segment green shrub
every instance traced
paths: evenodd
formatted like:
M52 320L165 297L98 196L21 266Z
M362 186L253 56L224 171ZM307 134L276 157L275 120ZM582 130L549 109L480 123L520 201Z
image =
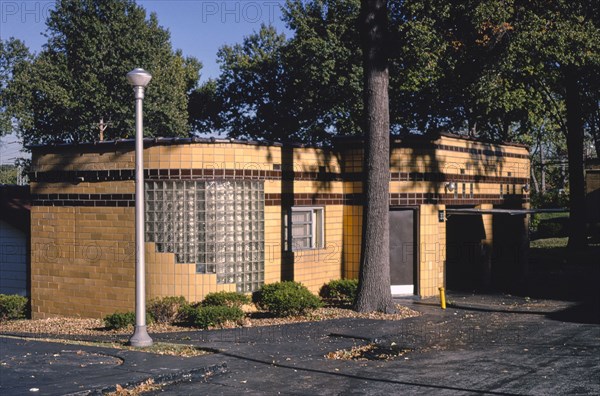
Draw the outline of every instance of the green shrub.
M240 308L244 305L250 303L251 301L249 297L243 294L235 292L229 292L221 291L207 294L202 302L202 306L208 307L209 306L220 306L235 307Z
M194 325L194 319L195 311L202 305L199 303L189 303L180 307L178 314L178 318L181 323L189 325Z
M302 314L322 306L321 300L300 283L291 281L280 282L264 285L261 289L253 294L253 301L259 309L267 310L276 316L289 316Z
M147 311L153 318L155 322L170 324L181 319L180 316L180 311L182 307L188 305L186 299L182 296L173 297L173 296L153 299L148 303Z
M10 295L0 294L0 321L17 319L21 319L26 317L27 310L28 300L27 298L19 295Z
M217 306L198 306L189 315L190 322L195 326L204 329L214 326L221 326L229 322L239 323L244 317L244 312L239 307Z
M105 326L110 329L120 329L135 325L135 312L127 312L125 313L114 313L106 316L104 319Z
M320 296L325 299L332 300L344 304L351 304L354 302L358 288L358 280L354 279L342 279L340 280L333 280L323 286L320 291Z
M106 327L110 329L119 329L126 328L129 326L135 326L136 317L135 312L128 312L124 313L116 313L105 316L104 321ZM150 312L146 312L146 324L151 324L155 322L153 316Z

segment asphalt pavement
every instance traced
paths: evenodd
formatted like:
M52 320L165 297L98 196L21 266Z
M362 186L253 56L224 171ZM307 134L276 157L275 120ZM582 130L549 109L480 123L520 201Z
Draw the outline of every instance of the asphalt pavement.
M151 395L233 395L244 394L267 395L355 395L412 394L460 395L467 394L515 395L537 395L558 394L600 395L600 315L597 304L496 295L449 294L449 308L441 310L436 300L403 299L398 302L421 312L421 316L400 321L384 321L361 319L342 319L278 326L178 333L152 334L154 340L192 345L216 351L208 355L186 358L145 353L0 336L0 395L33 395L102 394L123 386L140 384L150 380L165 385ZM330 359L343 354L335 352L363 346L374 343L382 351L395 351L398 356L385 355L382 359L369 354L365 360Z

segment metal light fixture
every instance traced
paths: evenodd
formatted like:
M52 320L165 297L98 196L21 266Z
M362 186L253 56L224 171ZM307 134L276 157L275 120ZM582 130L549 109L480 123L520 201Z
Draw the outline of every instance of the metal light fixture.
M529 183L525 183L522 187L522 189L524 193L528 193L530 191L530 187Z
M451 192L455 191L456 187L456 183L452 181L445 183L445 187L447 190Z
M137 347L146 347L150 346L154 343L147 332L146 324L145 289L145 259L144 200L143 159L143 120L142 105L144 97L144 90L150 81L152 77L149 73L140 68L136 68L126 75L128 81L133 87L135 98L135 252L136 290L135 313L136 319L134 332L129 341L130 345Z

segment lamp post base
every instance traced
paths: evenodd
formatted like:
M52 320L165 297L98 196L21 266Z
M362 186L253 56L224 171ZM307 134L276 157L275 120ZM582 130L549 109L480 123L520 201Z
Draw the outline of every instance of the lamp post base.
M134 330L134 334L132 336L129 340L129 345L136 347L147 347L152 346L153 342L149 335L148 335L146 326L140 326L136 325Z

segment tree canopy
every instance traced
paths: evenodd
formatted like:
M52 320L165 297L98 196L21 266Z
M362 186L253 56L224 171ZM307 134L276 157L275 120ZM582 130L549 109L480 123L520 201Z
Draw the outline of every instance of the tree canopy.
M11 100L10 92L7 88L15 73L18 73L21 68L24 67L25 63L31 60L31 56L28 49L22 41L12 38L5 40L0 40L0 136L8 134L14 131L14 124L9 112L8 107Z
M593 71L597 64L595 47L599 28L597 5L589 0L554 2L555 7L545 7L547 1L494 0L485 2L466 0L451 2L439 0L390 1L390 106L391 128L394 133L426 133L438 131L467 131L473 135L499 140L523 140L530 143L529 134L542 126L561 128L559 113L564 115L565 105L557 97L556 87L548 84L553 72L548 56L552 48L568 59L585 47L586 52L578 61L587 63L586 70ZM358 30L359 0L287 0L282 17L294 35L286 40L271 27L262 29L248 38L240 45L224 47L219 54L222 73L216 84L224 110L215 129L237 136L263 137L276 140L287 138L310 142L327 141L332 135L362 133L362 69ZM593 137L600 128L596 80L587 78L581 87L589 99L586 129ZM269 106L278 110L277 122L256 126L256 109ZM240 85L253 87L259 92L240 95ZM243 58L234 54L251 43ZM277 38L276 46L265 39L267 34ZM235 129L257 131L239 133ZM269 64L263 57L268 53Z
M147 17L145 10L131 0L62 0L57 2L47 21L47 42L39 54L13 75L7 87L10 98L7 114L16 122L16 126L25 144L64 141L68 142L91 141L98 139L100 119L109 124L104 137L109 139L132 136L134 128L133 95L125 77L126 73L136 67L143 67L154 76L146 92L145 109L145 134L151 136L187 136L192 128L188 118L188 95L197 85L201 64L196 59L184 57L181 52L172 50L169 32L160 26L155 13Z
M600 70L600 4L592 0L498 0L482 1L405 0L389 2L390 35L386 42L390 64L390 131L397 134L414 133L425 134L440 131L458 132L498 141L514 140L532 144L545 153L567 153L569 160L569 186L574 234L571 239L581 246L583 225L583 143L587 135L595 144L596 155L600 154L600 86L597 77ZM362 92L363 67L359 35L359 0L287 0L283 20L294 34L287 40L272 28L265 27L247 38L242 45L224 47L219 54L223 74L215 81L213 114L219 114L215 128L231 136L300 141L325 144L335 135L360 133L364 130Z

